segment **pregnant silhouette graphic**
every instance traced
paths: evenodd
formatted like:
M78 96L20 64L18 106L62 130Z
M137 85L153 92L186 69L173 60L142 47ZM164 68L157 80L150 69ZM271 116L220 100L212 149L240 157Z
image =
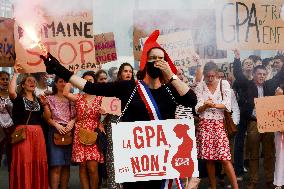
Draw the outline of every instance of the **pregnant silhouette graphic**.
M176 169L180 174L179 178L191 177L194 169L194 165L191 157L191 153L193 146L193 142L191 138L189 136L187 132L189 130L189 126L185 124L177 124L173 130L176 134L176 137L183 140L182 144L178 146L178 150L176 154L173 157L171 163L174 169Z

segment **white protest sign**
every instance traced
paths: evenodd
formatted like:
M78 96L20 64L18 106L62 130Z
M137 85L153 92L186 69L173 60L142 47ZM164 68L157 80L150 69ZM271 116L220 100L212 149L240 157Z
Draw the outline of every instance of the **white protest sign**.
M216 0L216 31L217 45L219 49L231 49L236 48L243 50L274 50L283 49L284 45L283 41L284 37L283 33L284 27L283 14L281 17L281 9L283 12L283 0L257 0L259 1L251 0L218 0L218 4Z
M171 59L176 66L181 67L186 66L187 68L193 66L192 55L194 55L195 54L194 45L192 37L191 31L179 31L181 32L176 32L159 36L157 40L161 47L165 49ZM140 41L142 47L147 38L142 38Z
M197 155L195 133L195 128L193 119L173 119L169 120L157 120L149 121L127 122L121 122L117 124L113 123L112 125L113 131L112 133L115 174L115 180L117 183L141 181L179 178L194 177L198 177L198 170Z
M113 97L103 97L102 100L101 107L105 112L106 113L116 115L121 115L121 100L117 98Z

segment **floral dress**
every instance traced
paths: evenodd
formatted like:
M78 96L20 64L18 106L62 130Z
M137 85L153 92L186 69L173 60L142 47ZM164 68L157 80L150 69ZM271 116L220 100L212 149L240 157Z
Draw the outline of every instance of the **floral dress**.
M100 118L100 114L99 112L101 104L102 98L101 96L94 96L94 97L90 103L89 101L89 106L86 99L86 95L80 93L76 102L77 120L75 127L73 146L72 153L72 160L75 162L84 162L86 161L93 160L97 161L101 163L105 160L104 159L102 152L100 152L98 147L97 144L92 145L88 146L80 143L79 140L79 128L83 127L81 128L87 129L93 131L99 126Z
M199 124L197 128L197 146L198 158L202 159L213 160L231 160L231 156L229 144L229 140L227 136L225 131L223 122L224 114L224 109L210 108L199 114L200 120ZM228 82L225 80L222 81L223 101L222 99L220 87L220 79L217 86L217 87L214 93L211 93L204 81L200 82L197 86L195 90L197 97L198 102L196 106L196 111L203 105L205 101L211 98L215 104L221 104L225 105L226 109L231 112L231 88Z

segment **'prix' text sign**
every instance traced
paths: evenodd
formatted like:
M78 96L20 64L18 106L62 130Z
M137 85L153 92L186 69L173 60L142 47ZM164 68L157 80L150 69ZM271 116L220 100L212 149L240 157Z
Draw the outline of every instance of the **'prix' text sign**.
M171 120L157 120L149 121L127 122L121 122L117 124L112 124L113 132L112 136L113 142L114 164L115 170L115 181L119 183L141 181L167 179L193 177L198 177L197 150L196 151L195 129L193 119L175 119Z
M218 1L216 9L216 14L217 44L218 48L223 49L231 49L237 47L244 50L260 49L267 50L275 50L284 48L284 22L280 15L281 11L281 7L284 1L280 0L279 1L273 0L272 1L262 0L255 1L251 0L243 0L239 1L233 0L225 1Z
M9 18L4 18L0 17L0 66L3 67L12 67L14 64L16 56L15 53L15 45L13 32L14 30L14 20L13 20Z
M283 131L284 129L284 98L283 94L278 96L273 96L269 97L257 98L255 100L257 123L258 130L260 133L269 132Z
M46 23L42 23L41 34L39 34L41 40L49 52L59 60L61 64L71 71L82 70L86 69L89 70L96 70L97 68L95 57L95 51L93 37L93 20L92 11L86 11L88 10L80 12L73 12L60 16L45 15L45 19ZM45 72L45 67L42 60L39 57L41 50L37 47L30 49L24 49L22 45L19 42L25 31L24 31L19 27L15 27L15 34L17 58L24 68L25 72Z

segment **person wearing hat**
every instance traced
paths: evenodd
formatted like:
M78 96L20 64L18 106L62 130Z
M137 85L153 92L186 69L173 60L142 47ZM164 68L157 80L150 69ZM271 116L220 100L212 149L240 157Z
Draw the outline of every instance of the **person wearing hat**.
M154 119L147 106L136 89L138 85L142 85L148 88L156 103L160 113L160 119L175 119L176 102L184 106L193 108L197 103L197 99L195 93L175 75L177 70L172 61L166 52L156 41L160 33L159 30L155 30L145 42L140 61L141 81L137 82L131 80L129 81L121 81L105 83L91 83L75 75L60 64L58 60L49 53L45 56L40 56L44 61L48 73L57 75L86 93L102 96L107 96L111 97L114 96L120 99L122 104L122 110L127 106L120 121L124 122L147 121ZM156 180L154 181L148 181L128 183L123 183L124 189L133 188L139 189L146 188L161 188L162 182L161 180Z

